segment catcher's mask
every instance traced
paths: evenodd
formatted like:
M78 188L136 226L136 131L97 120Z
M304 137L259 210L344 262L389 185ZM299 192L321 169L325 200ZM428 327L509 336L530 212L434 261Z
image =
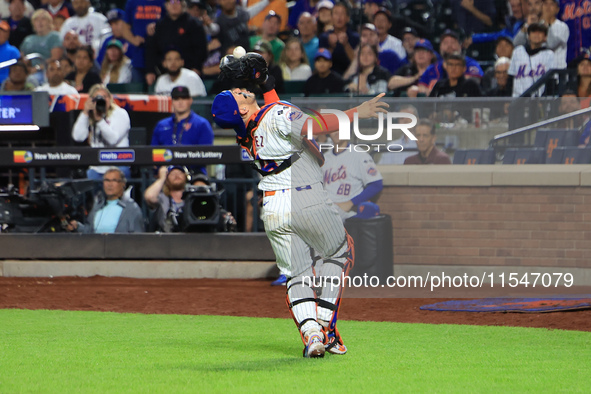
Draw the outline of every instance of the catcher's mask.
M220 127L226 129L234 129L239 136L244 136L246 133L246 128L243 120L241 117L238 105L231 91L226 90L216 96L212 104L212 113L215 123Z

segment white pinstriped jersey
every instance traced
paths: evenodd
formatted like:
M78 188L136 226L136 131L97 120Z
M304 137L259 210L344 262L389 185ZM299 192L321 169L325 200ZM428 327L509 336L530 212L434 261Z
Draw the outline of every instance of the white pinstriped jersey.
M358 152L345 150L341 150L336 155L332 150L325 153L326 162L322 168L324 175L323 179L324 185L332 201L338 203L348 201L360 194L368 184L383 179L370 155L364 152ZM353 147L349 145L348 149Z
M279 103L270 108L261 119L257 128L254 133L253 143L256 147L256 152L259 158L264 160L275 161L279 164L298 152L301 157L285 170L273 175L264 176L259 185L259 190L268 191L286 189L310 185L322 181L322 174L316 158L308 149L303 149L301 131L308 116L297 108Z
M513 52L508 74L514 76L513 85L513 97L519 97L523 93L548 71L553 68L558 68L557 65L558 60L555 56L552 50L545 48L530 56L527 52L525 46L518 46ZM544 86L539 89L539 97L544 93Z

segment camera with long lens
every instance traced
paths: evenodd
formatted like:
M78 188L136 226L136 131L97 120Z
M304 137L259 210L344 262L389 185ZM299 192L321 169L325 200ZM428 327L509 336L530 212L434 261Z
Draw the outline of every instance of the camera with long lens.
M103 116L106 114L107 110L107 103L105 97L101 95L98 95L93 98L93 102L95 103L95 110L98 116Z
M181 212L175 218L178 222L178 227L181 232L232 232L236 231L236 222L232 215L221 207L219 200L220 196L218 192L212 190L210 186L188 186L183 194L184 205Z
M55 232L65 232L65 222L66 218L83 221L92 199L92 193L95 186L93 180L74 180L63 183L45 183L37 190L32 191L27 198L13 192L0 193L0 232L26 233Z

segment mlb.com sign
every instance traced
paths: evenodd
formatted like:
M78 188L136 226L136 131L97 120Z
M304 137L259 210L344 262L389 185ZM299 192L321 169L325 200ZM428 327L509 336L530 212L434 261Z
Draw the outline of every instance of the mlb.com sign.
M417 125L417 119L414 114L398 112L388 112L386 116L386 137L388 141L393 141L393 130L401 131L411 140L416 141L417 139L410 130ZM321 109L319 114L332 114L337 116L339 127L338 134L339 140L351 140L351 121L345 112L339 110L329 109ZM358 114L354 112L353 123L352 121L354 135L361 141L375 141L381 138L384 132L384 114L380 112L378 115L378 130L373 134L362 134L359 129ZM401 145L397 144L371 143L373 144L356 144L353 149L360 152L368 152L372 150L379 152L383 151L396 152L400 152L404 149ZM308 139L313 139L312 126L313 128L313 121L310 117L307 122ZM334 149L334 145L324 143L319 145L320 150L329 150ZM410 119L409 123L400 123L400 119ZM351 147L341 149L351 149Z

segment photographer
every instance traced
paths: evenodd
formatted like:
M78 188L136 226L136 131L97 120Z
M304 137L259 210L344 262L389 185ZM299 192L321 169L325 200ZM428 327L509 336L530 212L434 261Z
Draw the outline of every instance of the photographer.
M129 147L129 141L128 135L130 128L130 119L127 111L121 108L114 103L110 92L103 84L96 84L91 88L83 110L79 115L73 127L72 134L73 139L78 142L82 142L86 140L91 147ZM109 167L105 166L91 166L87 171L87 178L95 180L102 180L105 173ZM131 177L130 168L123 165L120 169L129 179Z
M103 178L103 191L102 198L98 198L87 218L87 223L84 224L74 220L70 221L66 229L68 231L84 233L132 233L144 231L144 222L141 210L136 202L123 196L126 184L126 178L122 171L116 167L109 167L106 171Z
M191 187L191 181L193 181L192 185L198 190L203 189L209 191L210 187L206 174L198 174L192 179L188 169L183 166L173 165L168 167L160 167L158 173L158 179L145 190L144 197L147 204L152 210L152 226L155 231L170 232L176 232L181 231L182 227L181 225L186 194ZM216 229L219 231L235 231L236 223L231 213L220 209L220 222Z

